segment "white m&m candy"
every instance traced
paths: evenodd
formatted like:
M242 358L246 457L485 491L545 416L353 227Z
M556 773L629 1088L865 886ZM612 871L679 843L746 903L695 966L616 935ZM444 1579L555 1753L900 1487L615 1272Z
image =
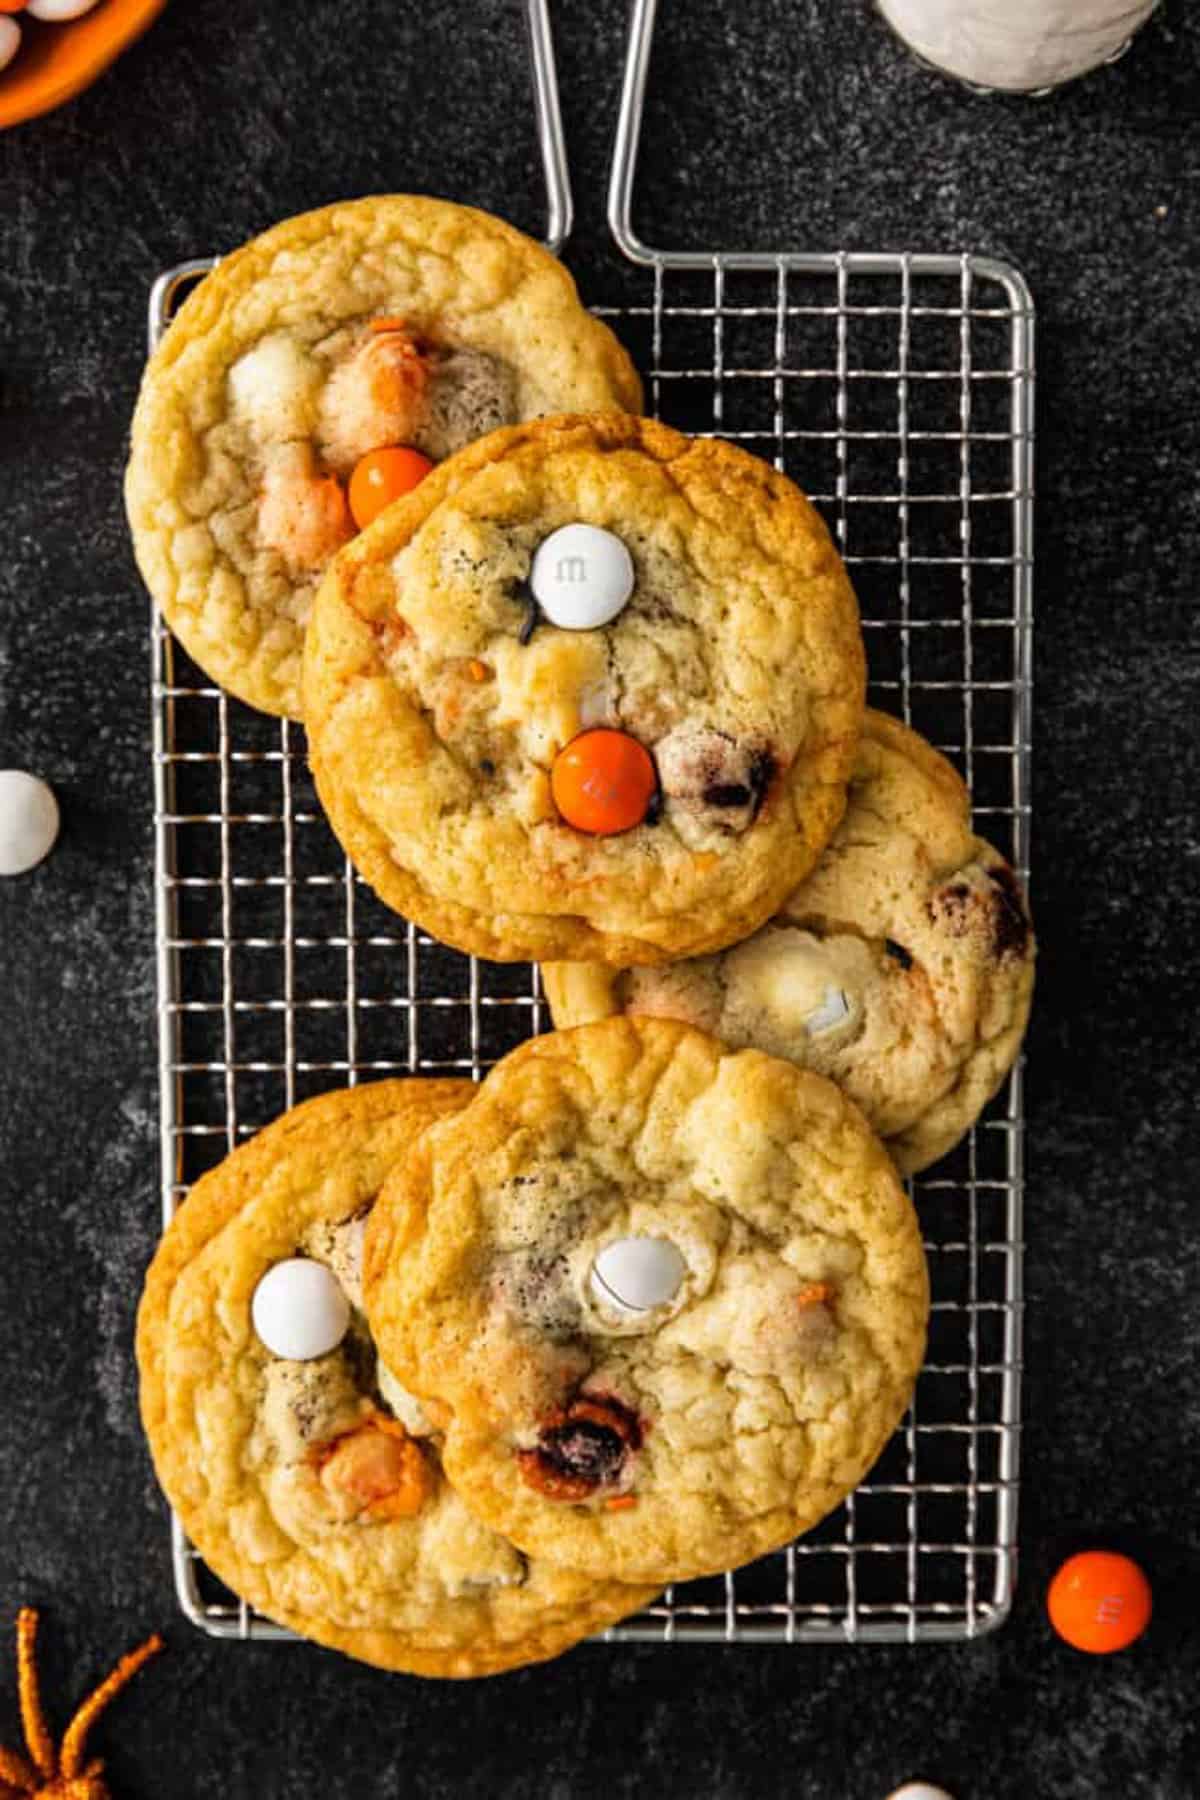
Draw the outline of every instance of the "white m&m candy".
M655 1237L630 1237L611 1241L597 1255L591 1268L590 1285L593 1299L619 1312L633 1314L649 1311L674 1299L688 1269L680 1251L669 1240Z
M591 630L612 622L627 604L634 586L634 569L629 550L619 537L601 528L578 522L556 530L540 544L533 558L530 580L533 594L546 618L554 625L571 630Z
M60 821L58 804L50 787L35 776L19 770L2 770L0 774L0 876L20 875L31 869L48 855L58 836Z
M954 1800L945 1790L922 1781L907 1783L887 1797L887 1800Z
M31 17L48 22L67 22L80 17L89 12L98 4L100 0L28 0L28 11Z
M21 44L21 30L16 20L8 16L0 15L0 70L4 69L13 60Z
M340 1344L349 1326L350 1305L337 1279L324 1264L308 1258L293 1258L274 1265L260 1280L253 1295L251 1313L255 1331L265 1347L275 1355L292 1360L310 1360L326 1355Z

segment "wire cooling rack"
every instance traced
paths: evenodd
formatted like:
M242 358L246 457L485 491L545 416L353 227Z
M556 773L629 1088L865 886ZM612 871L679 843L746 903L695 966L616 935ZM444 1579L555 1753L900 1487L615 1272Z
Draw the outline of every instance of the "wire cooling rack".
M862 609L875 703L906 718L954 759L972 787L979 827L1028 878L1029 823L1033 312L1022 277L1002 264L972 256L665 253L649 249L633 233L631 206L656 0L635 0L610 196L622 304L604 309L644 369L651 409L679 427L732 437L792 473L824 512L850 568ZM533 968L485 964L453 953L383 908L343 859L315 800L301 728L254 713L206 682L154 615L152 635L163 1205L168 1219L194 1179L286 1107L329 1088L399 1073L482 1075L497 1058L550 1023ZM1019 1070L963 1145L913 1184L930 1262L933 1302L928 1357L911 1410L866 1482L842 1508L796 1544L735 1574L679 1587L608 1637L619 1640L785 1642L948 1640L974 1637L1003 1621L1015 1579L1021 1328L1022 1107ZM174 1523L174 1564L180 1607L197 1626L218 1637L288 1637L221 1588ZM536 108L548 188L551 242L564 236L572 216L544 0L529 0ZM166 273L151 296L151 342L156 343L189 281L213 265L205 259Z

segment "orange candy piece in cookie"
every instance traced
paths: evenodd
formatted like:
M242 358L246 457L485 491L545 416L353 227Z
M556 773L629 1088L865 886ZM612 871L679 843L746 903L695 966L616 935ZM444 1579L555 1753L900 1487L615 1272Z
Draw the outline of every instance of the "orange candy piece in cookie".
M358 529L363 531L392 501L414 489L433 468L432 461L414 448L395 446L370 451L360 459L350 478L348 494L350 509Z
M555 758L550 776L554 802L565 823L592 835L613 835L628 831L645 821L659 788L654 763L646 749L629 734L609 728L595 728L573 739Z
M412 1517L419 1513L433 1490L431 1469L419 1445L395 1422L379 1416L336 1440L321 1465L320 1481L327 1490L350 1501L359 1510L378 1520Z

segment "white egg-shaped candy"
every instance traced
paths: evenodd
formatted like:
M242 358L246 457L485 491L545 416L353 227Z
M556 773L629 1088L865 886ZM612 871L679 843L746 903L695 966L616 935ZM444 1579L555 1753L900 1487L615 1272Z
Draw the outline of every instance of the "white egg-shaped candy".
M51 788L37 777L20 770L2 770L0 774L0 876L20 875L31 869L48 855L57 838L60 825L59 807Z
M533 594L546 618L554 625L571 630L592 630L612 622L627 604L634 587L634 569L629 550L620 538L604 529L580 522L557 529L540 544L534 555L530 579Z
M292 1258L274 1265L259 1281L252 1299L252 1321L258 1337L272 1354L292 1360L307 1361L326 1355L340 1344L349 1327L350 1305L338 1280L324 1264L309 1258Z
M0 15L0 70L5 69L15 56L21 44L21 30L16 20L8 16Z
M82 16L99 4L99 0L29 0L27 10L32 17L49 22L67 22Z
M953 1800L946 1790L921 1781L916 1781L905 1784L888 1796L888 1800Z
M593 1298L610 1307L629 1313L646 1312L671 1301L677 1293L687 1271L685 1260L676 1246L667 1239L641 1236L614 1240L602 1248L593 1262L590 1281Z

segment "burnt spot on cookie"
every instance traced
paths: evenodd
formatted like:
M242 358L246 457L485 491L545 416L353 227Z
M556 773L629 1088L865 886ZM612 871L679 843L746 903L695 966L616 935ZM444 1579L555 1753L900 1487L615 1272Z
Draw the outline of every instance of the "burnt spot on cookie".
M702 797L706 805L717 807L745 807L753 797L751 787L740 784L716 784L704 790Z
M517 641L523 646L528 645L542 617L540 607L533 593L528 579L522 579L514 583L511 596L514 602L522 610L522 617L517 632Z
M1008 864L1002 862L988 868L987 872L996 895L993 918L993 943L996 956L1002 958L1007 955L1022 957L1028 949L1031 930L1022 891L1014 872Z
M569 1501L584 1500L601 1489L615 1487L624 1473L630 1457L641 1448L646 1430L635 1411L614 1396L582 1395L542 1421L536 1447L517 1452L523 1480L547 1498Z
M914 959L910 952L902 945L889 937L884 939L884 946L887 957L896 962L905 973L913 967Z
M772 751L762 747L754 752L751 759L750 774L750 783L753 799L753 816L757 816L775 778L778 771L778 761Z
M977 907L979 891L966 882L961 880L948 884L933 895L929 903L929 914L934 924L941 924L952 936L961 937L970 930L972 908Z
M1025 955L1029 944L1031 929L1020 886L1007 864L998 863L987 868L978 867L975 881L957 879L932 896L929 907L931 919L956 938L976 933L996 958Z

